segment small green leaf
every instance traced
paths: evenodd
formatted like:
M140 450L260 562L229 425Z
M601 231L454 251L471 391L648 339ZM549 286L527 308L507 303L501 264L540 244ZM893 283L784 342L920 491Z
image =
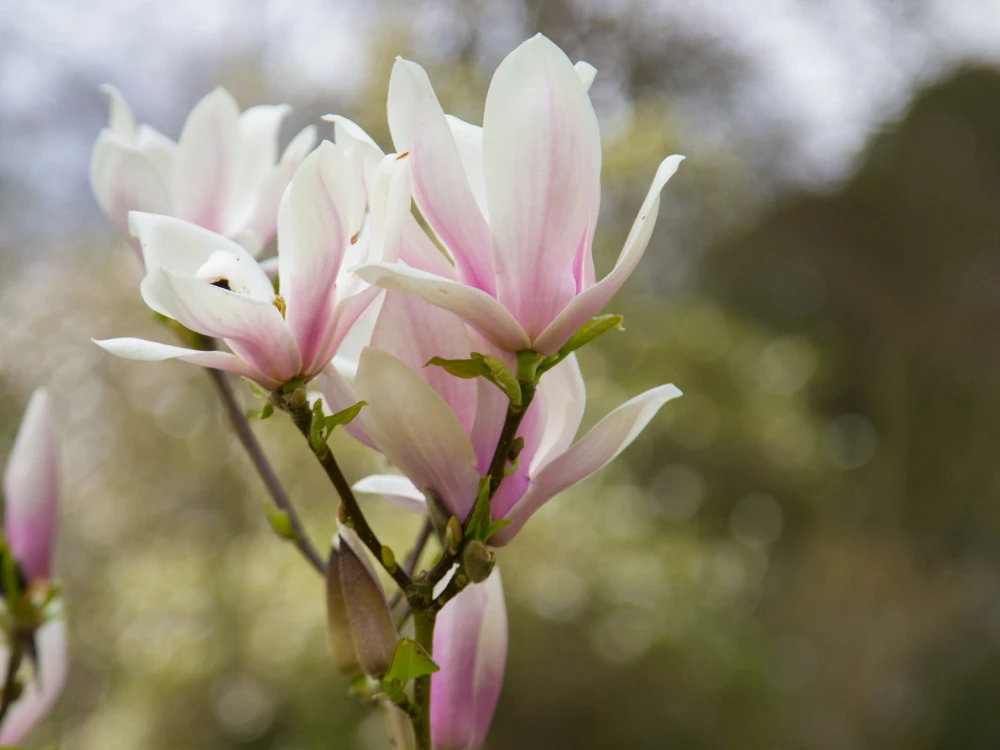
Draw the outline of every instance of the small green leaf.
M505 478L514 474L518 471L519 465L519 458L516 458L511 461L508 464L504 469L504 476Z
M624 330L622 325L623 316L610 314L593 318L583 325L556 354L550 357L538 366L538 374L540 375L561 362L573 352L594 340L611 329Z
M479 377L489 377L490 373L489 369L482 360L474 355L471 359L446 359L439 357L434 357L427 362L423 367L432 366L436 366L441 367L451 374L464 379L473 379Z
M480 478L477 499L474 505L466 526L465 540L477 539L483 542L491 521L489 496L490 490L490 476Z
M261 418L261 414L259 410L255 409L247 409L244 414L246 421L251 422L257 420Z
M340 426L348 424L356 418L363 407L367 406L368 402L364 401L360 401L355 404L330 416L325 418L325 425L329 435L336 426Z
M297 541L298 537L286 511L278 509L265 502L263 506L265 514L272 528L279 537L292 541Z
M267 393L262 389L253 381L245 377L240 378L246 383L253 394L259 398L263 399L267 399Z
M304 385L303 378L297 377L283 384L280 389L282 394L289 394L293 392Z
M496 532L509 525L513 522L511 519L504 518L496 521L492 521L489 526L486 533L486 541L488 541Z
M431 658L423 647L415 641L404 637L399 640L395 648L392 661L388 670L382 680L382 686L391 695L394 687L404 685L413 679L437 672L440 668Z
M310 423L310 445L315 453L320 453L324 450L326 443L325 418L324 418L322 398L318 398L313 405L312 410L312 419Z
M259 419L264 420L270 418L274 413L274 405L269 401L263 404L259 413Z
M480 359L489 371L491 381L504 391L513 406L518 407L522 404L521 388L517 378L502 360L492 355L483 355L476 353L472 353L473 359Z

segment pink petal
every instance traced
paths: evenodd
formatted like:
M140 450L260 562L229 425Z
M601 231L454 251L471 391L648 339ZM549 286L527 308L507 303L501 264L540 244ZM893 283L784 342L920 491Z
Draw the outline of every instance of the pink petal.
M405 220L398 248L398 260L413 268L450 280L457 280L458 275L450 260L427 235L411 213Z
M674 385L664 385L641 394L615 409L590 430L584 437L565 453L553 459L534 476L526 493L506 516L512 523L499 531L491 540L492 545L500 546L510 541L534 512L552 497L594 473L611 461L632 442L665 403L680 396L681 392Z
M193 331L225 340L234 353L266 377L279 382L285 382L297 376L301 368L301 360L295 340L281 315L273 304L244 295L228 291L192 277L178 275L162 269L154 269L144 278L140 289L144 300L155 311L172 318Z
M278 221L278 251L281 292L286 304L286 321L300 348L306 372L319 372L329 361L334 353L321 350L334 322L336 299L336 281L346 248L360 228L360 222L352 223L353 204L360 186L353 183L345 156L331 142L324 142L301 163L282 200Z
M123 235L129 238L128 223L129 211L148 211L156 213L171 213L173 207L168 188L153 162L136 148L106 129L101 132L95 145L90 164L90 180L92 189L99 205L113 225Z
M361 418L376 446L392 463L420 489L432 491L449 511L460 518L465 517L476 497L479 479L474 451L461 424L443 399L414 372L398 359L387 353L373 348L366 348L361 354L356 387L361 398L369 403L361 412Z
M555 352L585 323L601 311L631 274L641 259L654 228L659 206L660 193L664 185L676 171L684 157L675 155L667 158L660 164L650 189L635 221L614 269L601 281L578 294L534 341L533 348L541 353L550 354Z
M168 359L176 359L196 365L232 372L248 378L271 390L279 386L284 382L267 377L232 353L220 351L203 351L190 349L134 338L117 338L106 340L93 340L96 344L112 354L123 358L141 361L160 361Z
M425 367L426 363L435 356L447 359L467 359L475 347L462 320L452 313L434 306L415 296L399 292L387 292L372 335L371 346L390 353L403 362L441 396L456 416L466 432L471 430L476 411L477 381L459 378L436 366Z
M499 298L533 339L577 293L573 270L576 252L600 193L601 145L596 116L584 86L566 55L543 35L537 35L514 50L498 67L487 94L483 131L484 168Z
M438 750L479 750L484 744L502 688L508 645L507 615L499 569L494 571L485 582L469 586L446 605L438 616L435 630L433 657L441 669L431 676L431 725L433 745Z
M19 744L32 728L49 712L61 693L65 683L69 665L66 624L64 620L52 620L42 626L37 632L38 663L40 672L37 679L33 679L26 685L24 694L13 704L0 729L0 745L7 747ZM0 657L0 667L5 673L8 655L3 653Z
M479 210L488 221L488 214L483 161L482 128L450 115L445 115L461 159L463 169Z
M391 74L388 101L388 117L395 147L399 153L409 152L413 195L428 224L451 253L465 282L490 294L496 293L488 226L478 208L463 169L461 157L440 105L425 71L417 64L398 58Z
M555 457L561 455L570 447L582 421L586 405L586 391L576 354L574 353L541 377L536 396L545 406L545 429L531 463L532 475L536 473Z
M327 366L341 346L351 333L354 327L365 315L371 305L383 291L377 287L367 287L361 291L339 301L335 307L333 325L329 330L328 337L324 342L320 354L308 369L303 369L307 376Z
M178 143L172 192L176 201L176 216L215 231L224 232L230 196L238 166L239 128L239 108L232 96L219 86L207 95L193 108L184 125Z
M507 351L518 351L530 347L530 341L524 331L508 310L487 293L470 286L425 272L398 264L376 263L359 267L355 272L369 283L391 290L408 292L419 296L433 304L455 313L464 319L498 347Z
M4 530L15 559L22 569L28 581L50 578L60 490L59 449L56 433L55 418L51 400L45 390L37 389L31 398L7 461L4 477Z

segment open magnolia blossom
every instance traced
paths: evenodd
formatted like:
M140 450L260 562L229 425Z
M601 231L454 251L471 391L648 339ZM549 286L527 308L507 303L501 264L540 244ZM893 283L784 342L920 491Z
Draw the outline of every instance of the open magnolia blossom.
M22 574L26 591L45 586L51 577L59 496L59 456L51 400L45 391L37 390L31 399L6 465L3 486L4 503L3 526L10 551ZM37 654L36 669L25 686L23 694L15 701L0 727L0 746L16 745L52 707L64 687L68 664L65 620L53 619L41 625L34 635ZM10 654L10 643L0 646L0 674L5 674Z
M659 193L684 157L671 155L660 165L613 271L597 282L591 248L600 205L601 146L597 120L587 92L596 70L584 62L575 66L557 46L540 34L518 46L499 66L489 87L482 128L444 114L423 67L398 58L391 76L388 99L388 120L396 150L409 153L413 197L430 227L455 262L431 270L382 261L363 266L356 272L372 284L411 293L461 316L499 349L512 352L529 349L546 354L555 353L582 325L600 312L637 266L652 234L659 207Z
M484 582L470 585L446 604L438 616L434 638L434 659L441 669L431 677L431 730L434 749L439 750L478 750L483 746L501 692L508 647L508 622L500 571L496 568Z
M131 213L131 230L139 239L148 272L141 285L142 297L151 308L195 332L224 341L232 352L194 350L132 338L96 342L118 356L142 360L178 359L243 375L270 389L297 378L309 381L329 364L342 340L379 292L349 271L354 265L372 257L396 257L386 250L398 244L399 229L410 203L384 201L365 224L366 194L349 148L325 142L304 160L283 196L278 218L278 264L281 295L277 295L265 272L242 246L213 232L179 219L142 213Z
M144 123L137 126L133 114L119 91L111 85L101 87L111 100L110 125L101 131L93 151L90 174L92 189L103 211L122 234L129 237L128 212L139 211L176 217L229 237L256 254L274 236L279 202L296 169L315 144L316 132L312 125L299 132L278 159L277 143L280 126L290 109L287 105L256 106L242 113L230 93L220 87L209 93L193 108L176 143Z
M326 400L337 409L361 399L367 401L353 434L382 452L404 475L372 475L354 486L359 491L379 493L413 510L428 493L434 496L450 514L465 520L475 500L480 477L486 475L506 416L507 397L486 379L467 380L455 377L440 368L422 366L434 356L453 358L489 344L475 338L459 317L411 295L390 291L386 296L369 346L362 351L354 389L328 371L320 381ZM641 394L615 409L574 444L584 411L587 393L574 354L544 374L517 433L524 441L516 470L504 479L491 503L492 519L511 521L490 539L491 545L507 544L537 509L557 494L599 470L627 447L665 403L682 394L674 385L664 385Z

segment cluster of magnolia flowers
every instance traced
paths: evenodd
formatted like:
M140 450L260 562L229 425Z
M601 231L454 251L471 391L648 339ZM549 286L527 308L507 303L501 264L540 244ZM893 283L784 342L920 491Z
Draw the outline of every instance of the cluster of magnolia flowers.
M555 495L603 467L632 442L662 405L681 392L663 384L622 404L576 441L587 398L575 351L622 321L601 311L637 266L653 231L662 187L682 161L677 155L662 161L612 272L597 280L591 250L600 204L601 143L588 91L596 71L539 35L523 43L499 65L488 91L482 128L445 114L422 67L397 59L389 85L387 115L395 152L386 154L357 124L331 115L334 139L315 146L315 128L304 129L278 157L277 136L288 107L258 106L243 112L221 87L207 95L190 114L176 143L146 125L138 125L122 96L110 86L111 116L92 153L92 188L109 219L130 241L145 268L140 296L183 345L120 337L96 342L114 355L141 360L175 359L245 377L262 401L259 417L288 413L340 494L340 530L327 556L317 554L244 421L229 410L275 501L272 523L326 576L331 651L358 694L387 708L397 745L444 750L482 747L499 696L507 650L507 620L500 575L491 548L509 543L535 511ZM418 543L404 561L380 541L365 518L354 493L375 493L426 519ZM385 457L400 473L368 476L350 487L326 443L337 426ZM27 527L14 519L17 488L7 487L6 533L28 591L49 573L13 542ZM441 549L427 570L416 571L429 536ZM373 566L380 565L400 590L389 602ZM46 525L30 533L51 535L51 502L46 499ZM277 257L258 260L276 235ZM226 379L213 375L225 399Z

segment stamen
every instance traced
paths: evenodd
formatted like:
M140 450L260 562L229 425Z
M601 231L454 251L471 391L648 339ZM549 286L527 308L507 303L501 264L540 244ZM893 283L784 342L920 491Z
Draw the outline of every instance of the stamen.
M284 319L286 315L286 303L284 299L279 295L275 295L272 300L272 304L276 307L282 316Z

